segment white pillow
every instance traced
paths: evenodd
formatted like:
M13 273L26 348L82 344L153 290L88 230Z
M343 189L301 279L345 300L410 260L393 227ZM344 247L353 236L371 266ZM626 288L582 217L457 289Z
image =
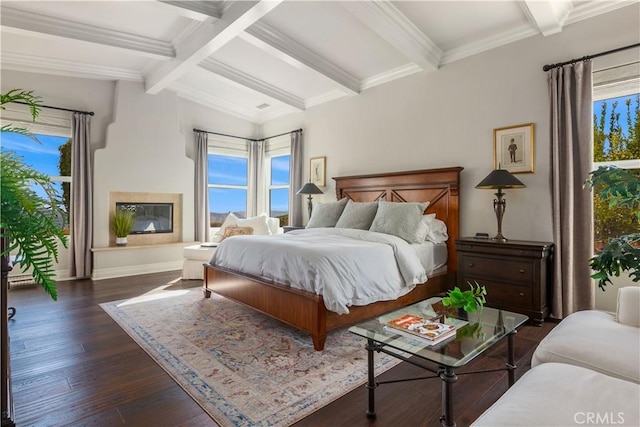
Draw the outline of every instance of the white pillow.
M424 215L416 228L416 231L412 241L414 243L421 243L428 241L435 243L441 243L446 242L449 238L446 225L443 221L435 218L435 214L427 214L429 215Z
M215 236L220 236L221 238L224 234L226 228L229 227L234 227L238 226L238 220L240 219L231 212L229 212L229 213L220 227L220 228L215 234Z
M237 219L237 227L253 227L253 235L268 235L272 234L268 222L268 217L266 213L264 213L255 217L244 219Z

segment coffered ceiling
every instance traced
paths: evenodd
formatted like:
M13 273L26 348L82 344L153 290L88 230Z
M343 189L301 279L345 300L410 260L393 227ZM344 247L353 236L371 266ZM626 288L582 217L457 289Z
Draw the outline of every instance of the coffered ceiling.
M628 1L525 0L521 1L153 1L4 1L0 2L1 24L1 68L5 69L84 78L143 82L147 93L154 94L167 90L176 92L179 96L252 122L258 123L347 96L357 96L362 91L420 71L435 72L445 64L532 36L548 36L562 31L566 26L638 2Z

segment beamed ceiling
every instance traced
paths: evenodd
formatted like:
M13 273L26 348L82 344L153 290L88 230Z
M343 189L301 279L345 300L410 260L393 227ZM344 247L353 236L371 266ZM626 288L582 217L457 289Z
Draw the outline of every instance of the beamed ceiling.
M355 96L367 89L419 72L437 72L443 65L529 37L551 35L562 31L567 26L632 4L638 1L564 1L542 0L502 1L1 1L1 69L104 80L125 80L143 82L147 93L154 94L169 90L181 97L255 123L259 123L344 97Z

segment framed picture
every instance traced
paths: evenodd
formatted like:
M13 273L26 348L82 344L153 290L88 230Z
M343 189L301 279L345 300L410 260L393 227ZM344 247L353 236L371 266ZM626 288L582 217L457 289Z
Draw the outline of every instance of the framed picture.
M500 168L505 169L514 174L521 173L534 173L534 123L519 125L494 129L494 169Z
M326 187L326 180L325 176L326 172L326 157L315 157L310 159L310 177L309 181L319 187Z

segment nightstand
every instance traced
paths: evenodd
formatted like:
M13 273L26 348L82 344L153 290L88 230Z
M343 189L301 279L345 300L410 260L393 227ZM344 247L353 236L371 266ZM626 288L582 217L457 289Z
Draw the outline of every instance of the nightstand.
M455 241L458 258L458 286L464 290L468 286L467 282L477 282L487 288L487 306L513 311L527 315L538 325L542 325L549 312L549 308L553 275L553 260L554 244L547 242L523 241L511 240L504 242L471 238L463 238Z
M305 229L305 227L303 226L283 226L283 230L285 234L286 233L290 231L301 229Z

